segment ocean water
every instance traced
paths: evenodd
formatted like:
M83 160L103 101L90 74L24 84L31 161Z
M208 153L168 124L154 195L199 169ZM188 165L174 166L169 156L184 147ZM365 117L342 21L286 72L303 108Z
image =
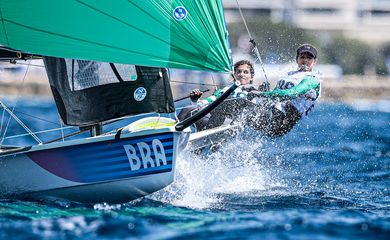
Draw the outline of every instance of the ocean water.
M149 196L129 203L112 205L104 204L87 205L61 201L37 202L4 199L0 200L0 239L390 239L390 101L360 101L353 104L323 103L316 106L313 112L285 137L274 139L267 139L248 129L238 136L227 140L215 151L204 157L187 152L178 158L176 171L175 182L167 188ZM58 115L52 102L41 99L20 100L17 105L18 116L34 131L59 126ZM21 134L24 130L10 122L7 134ZM26 137L20 140L5 139L13 144L34 143L33 139ZM29 117L33 114L52 121L50 123ZM52 139L55 133L44 133ZM5 128L3 124L2 135Z

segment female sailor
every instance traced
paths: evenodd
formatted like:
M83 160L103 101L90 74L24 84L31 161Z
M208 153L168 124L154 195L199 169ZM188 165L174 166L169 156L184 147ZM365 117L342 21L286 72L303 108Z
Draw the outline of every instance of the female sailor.
M250 124L256 129L261 131L270 136L280 136L285 134L290 131L301 118L307 115L314 106L320 95L320 73L312 71L317 62L317 49L313 46L309 44L303 44L297 48L296 57L296 61L298 65L298 70L289 72L277 82L276 87L271 91L259 92L261 91L251 91L247 98L260 107L253 110L252 114L247 119Z

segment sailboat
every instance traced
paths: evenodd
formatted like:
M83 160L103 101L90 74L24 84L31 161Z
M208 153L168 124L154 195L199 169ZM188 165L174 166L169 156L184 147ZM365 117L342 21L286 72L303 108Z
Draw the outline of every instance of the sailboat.
M110 2L86 0L62 1L40 0L36 1L20 0L0 0L0 44L2 48L0 60L29 60L39 58L43 59L54 99L63 124L90 130L91 137L69 140L61 139L29 146L13 146L1 145L0 150L0 194L2 198L64 199L84 203L106 202L113 203L126 202L150 194L172 183L178 154L185 148L189 137L188 127L209 112L229 95L236 88L235 84L219 99L192 117L181 122L162 116L145 118L105 134L101 125L123 117L146 113L170 114L175 111L167 68L173 68L225 72L231 72L231 60L228 37L221 1L197 0L160 0L140 1L134 0ZM9 114L15 115L8 109Z

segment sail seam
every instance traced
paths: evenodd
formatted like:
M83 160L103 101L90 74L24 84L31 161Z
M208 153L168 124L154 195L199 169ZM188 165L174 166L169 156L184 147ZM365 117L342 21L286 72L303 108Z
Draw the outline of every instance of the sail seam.
M7 33L6 30L4 21L5 19L4 20L3 15L1 9L0 10L0 14L2 25L3 25L4 33L7 43L7 46L11 47L10 46Z
M171 47L169 48L181 50L183 53L192 54L194 54L193 53L186 51L179 46L176 45L161 38L155 36L141 29L134 26L128 24L120 19L106 13L98 9L83 2L79 0L76 0L76 1L85 6L108 17L109 17L129 27L137 30L147 35L159 40L159 41L163 42L169 46ZM200 52L202 51L201 47L200 47L194 43L191 42L187 43L192 45L190 46L192 46ZM144 12L144 11L140 9L142 11L149 16L152 17L151 15ZM161 24L163 24L161 22L156 20L158 22ZM193 33L189 33L190 36ZM182 37L180 38L184 39L184 37ZM194 61L193 64L195 63Z
M130 50L123 48L113 46L105 44L95 42L78 38L56 33L47 31L41 29L35 28L22 24L13 21L7 20L6 21L8 22L22 27L36 31L45 33L56 36L63 37L69 39L75 40L91 44L97 45L102 47L106 47L122 51L127 52L134 53L142 55L146 55L150 57L157 57L157 55L152 55Z
M78 0L76 1L83 5L95 11L100 13L117 21L129 27L137 30L143 33L161 41L167 44L168 45L170 45L170 43L161 38L155 36L141 29L136 27L129 24L128 24L120 19L102 11L89 5Z

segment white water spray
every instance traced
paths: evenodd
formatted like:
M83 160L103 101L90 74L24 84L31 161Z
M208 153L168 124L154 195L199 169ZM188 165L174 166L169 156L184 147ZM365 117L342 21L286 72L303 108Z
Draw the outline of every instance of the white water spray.
M181 206L201 209L223 205L223 196L227 194L249 194L258 191L265 190L265 186L269 185L270 180L265 171L259 163L262 153L263 141L261 137L252 136L243 138L240 134L222 143L217 151L207 154L197 155L190 151L186 151L177 158L175 180L173 184L153 195L152 198L178 206Z

